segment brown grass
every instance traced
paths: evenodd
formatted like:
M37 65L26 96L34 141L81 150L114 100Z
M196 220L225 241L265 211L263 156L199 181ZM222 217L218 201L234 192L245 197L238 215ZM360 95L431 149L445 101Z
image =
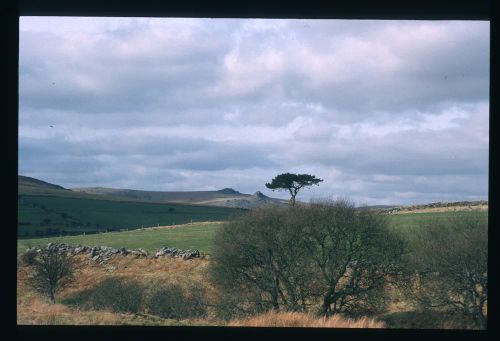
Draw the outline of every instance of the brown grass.
M311 314L295 312L269 312L264 314L240 320L233 320L229 322L228 326L268 327L308 327L331 328L384 328L385 324L376 320L364 317L356 320L343 318L337 315L329 318L319 318Z
M100 282L108 278L117 276L138 281L153 287L155 283L175 283L185 287L194 282L201 283L206 286L208 297L212 299L216 296L213 288L206 282L208 260L202 259L184 260L176 258L168 258L150 259L130 257L117 257L113 259L106 265L93 265L88 263L88 256L78 256L74 258L76 262L75 281L70 285L60 290L55 298L57 303L77 293L93 287ZM145 314L128 314L114 313L102 310L87 310L60 304L49 304L46 300L27 285L27 275L33 270L29 267L21 267L18 272L17 291L17 318L18 324L52 325L119 325L123 324L132 325L215 325L222 326L227 324L211 315L211 317L181 320L169 320ZM384 324L371 319L364 318L357 320L351 320L336 316L325 320L309 314L299 313L270 313L243 320L230 321L229 326L312 327L343 328L383 328ZM110 266L116 267L113 271L109 271Z
M193 319L182 321L163 319L153 316L115 313L107 311L84 310L57 303L71 296L85 290L90 289L100 282L108 278L117 276L145 283L175 283L185 286L193 282L205 283L208 261L204 259L185 260L178 258L160 258L156 259L136 258L132 256L112 258L107 265L89 264L89 258L86 254L74 257L76 269L74 274L75 280L69 285L58 292L56 298L56 304L49 304L46 299L32 289L28 284L28 274L33 271L33 267L19 267L17 274L17 324L54 325L118 325L122 324L135 325L214 325L213 321L198 319ZM214 290L209 285L208 295ZM112 265L116 269L109 271Z

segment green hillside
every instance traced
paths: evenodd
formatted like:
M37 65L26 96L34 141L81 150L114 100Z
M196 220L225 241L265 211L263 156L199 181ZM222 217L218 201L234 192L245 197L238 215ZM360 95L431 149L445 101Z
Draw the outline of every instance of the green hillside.
M89 233L103 231L115 231L125 229L134 229L159 225L163 226L203 221L220 221L244 211L240 209L182 204L164 204L96 199L41 195L20 195L18 197L18 237L24 237Z
M191 248L199 250L209 254L213 248L213 237L216 230L221 227L220 223L214 223L212 224L195 224L168 230L166 229L150 229L82 235L44 238L24 239L18 240L18 252L21 252L29 246L43 246L50 242L56 242L76 245L78 244L91 246L104 245L118 248L123 247L132 249L143 248L147 250L152 251L164 246L175 247L185 249ZM412 233L421 223L430 222L442 219L447 220L451 218L477 214L487 222L487 212L482 211L480 212L453 212L419 213L388 215L389 223L392 229L399 233L410 242Z

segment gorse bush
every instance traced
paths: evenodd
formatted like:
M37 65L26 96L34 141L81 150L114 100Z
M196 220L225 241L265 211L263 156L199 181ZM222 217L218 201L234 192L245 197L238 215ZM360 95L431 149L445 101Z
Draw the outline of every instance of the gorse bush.
M114 311L112 312L136 313L141 311L143 307L143 296L144 288L139 282L119 277L112 277L102 281L90 289L79 293L65 300L65 303L82 307L88 309L100 310L100 309Z
M25 266L31 266L35 264L36 262L36 258L38 254L36 250L31 248L28 248L26 251L21 254L19 258L20 264L20 265Z
M147 309L149 313L165 318L178 319L194 317L204 317L207 313L207 306L205 290L202 286L196 284L192 284L186 288L184 288L178 284L172 283L170 284L164 284L154 289L150 296L147 298L146 303Z
M123 277L112 277L102 281L90 289L78 293L70 297L65 299L64 303L90 310L109 310L114 312L129 313L139 313L144 312L165 318L178 319L194 317L203 317L207 315L207 309L208 305L206 297L206 291L204 287L199 284L192 284L185 286L175 283L156 283L142 284L135 280L127 279Z
M379 317L378 320L384 322L388 328L413 329L477 329L477 325L475 325L463 315L454 313L426 309L424 310L410 311L389 313Z

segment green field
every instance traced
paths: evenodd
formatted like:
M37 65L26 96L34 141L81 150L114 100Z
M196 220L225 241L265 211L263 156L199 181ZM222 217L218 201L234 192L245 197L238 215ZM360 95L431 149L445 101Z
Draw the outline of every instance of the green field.
M192 205L186 204L167 204L93 199L40 195L18 195L18 237L28 237L87 233L96 232L115 231L125 229L135 229L143 227L164 226L205 221L222 221L245 210L232 208Z
M18 240L18 253L22 252L30 246L45 246L48 242L57 243L63 243L73 245L100 246L108 246L118 248L124 247L130 249L135 249L142 248L149 251L153 251L163 247L174 247L182 249L195 249L208 254L212 251L214 233L219 227L221 223L215 223L211 224L202 224L172 229L152 229L136 230L120 232L113 232L85 235L24 239Z
M390 227L404 238L411 234L421 224L431 224L435 222L443 221L447 224L452 223L453 219L460 219L461 217L465 217L473 215L478 215L487 225L488 217L488 211L451 211L447 212L417 213L394 214L388 216Z
M206 253L210 253L213 248L213 237L215 232L221 225L215 223L213 224L202 224L185 227L181 227L174 229L149 229L118 232L113 232L85 235L70 236L43 238L23 239L18 240L18 252L21 252L29 246L45 245L50 242L56 242L76 245L76 244L92 246L102 245L114 247L123 247L131 249L143 248L152 251L164 246L173 247L184 249L190 248L199 250ZM442 219L447 220L453 217L459 217L474 214L478 214L487 222L487 212L465 212L414 213L393 215L388 215L390 227L400 233L403 237L408 235L423 222L430 222Z

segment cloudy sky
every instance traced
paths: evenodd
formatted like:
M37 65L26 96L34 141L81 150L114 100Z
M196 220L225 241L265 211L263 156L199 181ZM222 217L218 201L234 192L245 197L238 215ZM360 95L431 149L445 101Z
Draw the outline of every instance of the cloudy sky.
M300 192L298 198L305 201L311 198L346 196L360 204L405 204L445 201L486 199L488 187L489 49L489 23L475 21L405 21L110 18L20 17L20 52L19 173L71 188L93 186L153 190L214 190L229 187L245 193L261 192L275 197L288 198L287 194L268 190L264 185L279 173L288 172L313 174L324 180L320 185Z

